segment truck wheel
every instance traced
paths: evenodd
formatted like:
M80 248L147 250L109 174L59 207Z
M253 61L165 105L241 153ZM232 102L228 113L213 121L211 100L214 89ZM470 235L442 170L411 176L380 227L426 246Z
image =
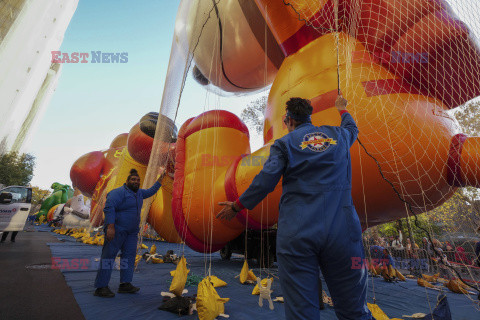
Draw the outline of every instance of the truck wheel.
M220 251L220 255L222 259L223 260L230 260L232 253L231 249L228 243L227 245L223 247Z

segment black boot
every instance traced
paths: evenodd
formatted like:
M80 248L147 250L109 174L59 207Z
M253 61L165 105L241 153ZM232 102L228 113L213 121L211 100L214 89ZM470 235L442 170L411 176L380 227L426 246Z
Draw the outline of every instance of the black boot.
M94 296L105 297L110 298L115 296L115 294L108 288L110 287L105 287L101 288L97 288L94 293Z
M139 291L141 289L139 288L134 286L130 283L121 283L119 286L118 293L135 293Z

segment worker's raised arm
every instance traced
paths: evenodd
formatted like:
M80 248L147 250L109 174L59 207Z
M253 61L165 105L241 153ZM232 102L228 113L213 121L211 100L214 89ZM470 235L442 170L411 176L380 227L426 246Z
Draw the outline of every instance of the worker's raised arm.
M359 130L353 118L350 114L346 109L347 104L347 100L340 95L339 95L335 101L335 105L341 116L341 124L340 126L350 147L354 143L357 138Z
M148 189L142 189L142 195L143 199L149 198L150 197L156 194L159 189L160 189L161 185L159 181L156 181L153 185L153 186Z
M161 168L158 179L157 180L149 189L142 189L142 195L143 199L149 198L150 197L156 194L158 190L159 190L161 186L161 182L163 179L166 173L166 172L165 168Z

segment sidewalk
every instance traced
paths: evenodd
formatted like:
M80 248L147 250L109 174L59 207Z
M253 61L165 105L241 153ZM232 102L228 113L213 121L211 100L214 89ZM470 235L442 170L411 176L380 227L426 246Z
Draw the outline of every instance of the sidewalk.
M74 297L71 289L67 284L62 273L49 267L51 263L51 251L45 243L60 242L48 232L19 232L14 243L10 243L10 234L4 243L0 243L0 282L2 286L0 293L0 319L46 319L50 320L57 319L85 319ZM41 265L49 265L44 267Z

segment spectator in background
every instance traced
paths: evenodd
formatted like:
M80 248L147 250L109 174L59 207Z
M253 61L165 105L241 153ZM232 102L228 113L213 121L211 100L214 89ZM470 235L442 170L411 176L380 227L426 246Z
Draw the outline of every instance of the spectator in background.
M454 251L454 249L453 245L452 245L447 241L445 242L445 246L444 250L447 251Z
M392 236L391 235L388 239L387 243L387 247L392 246L392 244L395 238Z
M399 235L395 237L395 240L393 240L392 245L393 248L397 250L403 250L404 248L402 243L403 241L403 236L401 231L399 231Z
M444 250L444 251L447 256L449 261L455 261L455 255L456 251L453 245L447 241L445 241Z
M425 237L422 239L423 243L423 247L429 255L433 255L434 254L432 246L432 243ZM435 239L432 241L435 242Z
M413 256L413 251L412 244L410 238L407 238L406 241L406 247L405 245L406 252L408 256L409 257Z

